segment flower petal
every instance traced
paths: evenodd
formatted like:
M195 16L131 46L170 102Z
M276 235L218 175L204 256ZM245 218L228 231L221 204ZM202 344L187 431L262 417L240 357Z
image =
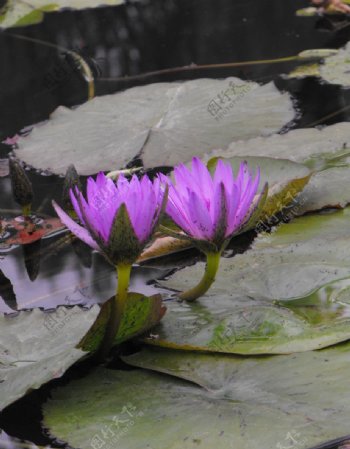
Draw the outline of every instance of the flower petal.
M96 250L100 249L96 242L92 238L87 230L83 227L78 224L67 214L59 207L55 201L53 201L52 204L57 214L64 225L75 235L81 240L91 247Z

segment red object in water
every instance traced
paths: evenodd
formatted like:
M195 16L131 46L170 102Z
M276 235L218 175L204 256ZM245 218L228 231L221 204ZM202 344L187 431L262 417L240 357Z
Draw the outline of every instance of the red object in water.
M60 220L56 218L43 218L36 216L25 217L21 216L19 217L1 219L0 246L3 245L24 245L32 243L51 234L52 233L64 228Z

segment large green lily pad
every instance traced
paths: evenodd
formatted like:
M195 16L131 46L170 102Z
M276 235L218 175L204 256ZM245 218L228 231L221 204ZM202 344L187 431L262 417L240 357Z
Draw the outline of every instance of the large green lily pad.
M140 154L147 168L165 165L169 166L189 160L195 155L200 156L215 148L227 147L233 140L247 139L276 132L294 117L294 112L291 100L288 94L279 92L272 82L261 86L255 83L243 81L237 78L228 78L224 80L200 79L179 83L161 83L132 88L123 92L94 99L74 110L61 107L56 110L46 124L36 126L28 136L20 139L16 155L30 165L42 169L47 169L55 173L64 173L69 164L73 163L80 174L86 175L95 173L100 170L109 170L122 168Z
M226 149L216 150L205 156L208 160L212 157L222 157L229 158L234 157L259 156L287 159L307 165L315 173L299 198L300 206L295 215L300 215L306 212L315 211L327 207L343 207L350 203L350 183L345 181L350 178L350 123L344 122L320 129L301 129L293 130L285 134L251 139L244 142L232 142Z
M40 23L43 19L45 13L49 12L58 11L65 8L76 9L92 8L103 5L118 5L124 2L121 0L36 0L32 1L24 0L6 0L5 5L0 10L0 28L7 28L12 27L25 26Z
M350 233L349 228L350 208L335 213L301 217L288 224L282 224L273 235L262 234L246 253L230 258L223 258L215 283L206 295L193 304L167 302L168 312L161 324L154 329L146 341L150 344L177 348L245 354L286 353L322 348L350 338L349 306L344 300L344 289L348 290L350 274ZM184 290L196 285L204 271L204 263L199 263L176 273L161 285L176 290ZM331 284L345 278L342 284Z
M68 442L73 448L88 449L94 443L103 442L110 447L122 447L126 449L192 449L196 448L211 449L216 446L222 449L270 449L276 447L295 447L305 449L348 433L350 414L350 383L348 372L350 357L350 346L346 345L335 349L287 356L263 357L246 359L219 355L150 351L125 359L130 363L184 378L203 386L204 389L171 377L143 371L117 371L98 369L86 377L54 391L53 396L44 406L44 424L55 437Z
M7 315L0 316L0 382L1 386L0 403L0 410L25 394L28 390L39 387L53 378L60 377L74 363L85 355L95 352L101 344L105 331L110 311L110 302L108 301L100 308L97 304L88 310L76 306L72 308L60 307L51 313L36 309L29 311L22 311L17 316ZM129 293L127 306L115 342L117 344L141 334L153 327L161 319L165 312L159 295L147 297L137 293Z
M0 315L0 410L21 397L31 390L37 388L54 378L60 377L68 368L88 352L75 348L87 332L99 314L99 308L96 304L90 310L85 310L77 306L69 309L62 307L51 313L46 313L38 309L22 312L18 316L6 315Z

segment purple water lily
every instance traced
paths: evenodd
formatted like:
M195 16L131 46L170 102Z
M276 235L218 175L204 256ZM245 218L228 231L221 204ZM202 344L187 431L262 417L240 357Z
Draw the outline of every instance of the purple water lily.
M145 175L140 181L135 174L129 182L122 174L115 183L101 172L97 176L96 181L90 177L87 182L87 201L77 188L70 191L71 200L75 211L82 225L77 223L54 202L54 207L60 219L73 234L93 248L103 253L112 264L117 265L121 263L133 263L151 237L158 223L165 199L165 195L158 178L153 182Z
M256 195L260 179L260 173L258 169L255 178L251 175L245 162L241 163L237 176L235 177L230 163L226 163L219 159L213 177L206 166L197 158L192 159L192 171L182 164L174 168L175 185L163 176L162 181L167 181L169 185L169 197L166 212L181 229L190 237L198 241L202 240L213 243L219 250L224 242L241 229L250 216L256 202L254 199Z
M116 184L102 173L98 173L96 181L90 177L87 182L87 201L77 187L70 189L70 198L81 225L76 222L53 201L53 205L59 217L71 232L93 248L101 252L116 267L118 274L118 283L116 295L111 299L110 313L104 336L99 351L99 359L103 360L108 354L115 341L116 336L126 309L131 268L132 264L137 258L151 237L159 221L167 199L167 190L162 187L159 178L152 182L146 175L140 180L134 175L130 182L121 174Z
M180 294L180 298L192 301L205 293L214 281L219 264L221 253L233 235L241 231L250 218L261 197L257 195L260 178L260 169L254 178L249 171L246 163L242 162L235 178L231 164L218 160L213 177L205 165L197 158L192 159L192 170L181 164L174 169L175 184L161 174L161 180L169 185L169 195L166 212L185 234L180 234L166 228L162 229L175 237L190 239L194 245L206 254L207 262L205 275L196 287Z

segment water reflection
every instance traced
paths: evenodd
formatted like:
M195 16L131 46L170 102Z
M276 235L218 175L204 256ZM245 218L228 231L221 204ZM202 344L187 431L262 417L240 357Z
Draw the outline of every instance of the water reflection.
M102 256L97 253L88 250L91 258L91 267L84 266L71 245L68 245L57 253L45 258L45 263L40 264L40 269L37 261L34 269L38 270L35 281L31 280L32 270L26 271L26 261L21 247L15 248L5 256L1 262L0 289L0 311L8 313L13 312L17 306L18 310L27 308L40 307L49 309L62 305L90 305L94 303L103 303L115 293L116 281L115 269L109 265ZM148 295L158 292L152 285L146 283L164 275L164 270L154 268L138 267L133 272L130 290ZM44 240L38 256L45 254L45 247L49 244Z
M297 315L304 319L312 325L325 325L328 323L333 323L348 319L350 316L350 278L338 280L325 285L303 297L286 300L276 301L280 306L290 308Z

